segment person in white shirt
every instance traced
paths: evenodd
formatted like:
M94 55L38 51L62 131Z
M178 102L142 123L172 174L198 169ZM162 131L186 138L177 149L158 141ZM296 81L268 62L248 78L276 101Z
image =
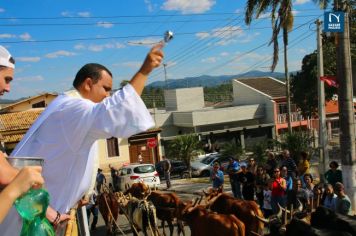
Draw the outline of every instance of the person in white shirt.
M57 211L57 215L47 216L51 222L59 213L61 218L75 205L90 188L92 181L95 161L98 157L96 140L114 137L127 137L146 130L154 126L154 122L149 112L140 97L147 79L152 70L160 65L163 58L162 45L155 45L148 54L142 66L125 87L110 96L113 81L111 72L102 65L93 63L83 66L78 72L74 80L73 85L77 92L75 97L64 94L59 96L50 104L33 125L13 151L12 156L35 156L44 158L43 174L47 189L50 194L50 206ZM12 209L0 227L1 236L12 236L20 234L22 222L16 210Z
M274 182L270 180L264 185L263 196L264 196L263 201L263 209L264 217L267 218L273 214L271 203L271 199L272 193L271 188L272 190L272 182Z

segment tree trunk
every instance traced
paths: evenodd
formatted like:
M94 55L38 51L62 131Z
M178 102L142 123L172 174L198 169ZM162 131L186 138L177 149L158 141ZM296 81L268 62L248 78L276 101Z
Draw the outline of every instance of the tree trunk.
M352 207L355 211L356 203L356 168L355 164L356 160L355 153L355 125L354 116L353 93L352 75L351 62L350 45L349 22L349 15L345 12L344 32L336 34L338 38L337 51L337 76L339 84L338 96L339 108L340 136L340 151L342 165L343 179L347 195L350 197Z
M292 133L291 116L291 105L290 86L290 79L288 69L288 56L287 52L288 40L288 30L285 28L283 28L284 49L284 62L285 76L286 90L287 108L287 113L288 131L290 135Z

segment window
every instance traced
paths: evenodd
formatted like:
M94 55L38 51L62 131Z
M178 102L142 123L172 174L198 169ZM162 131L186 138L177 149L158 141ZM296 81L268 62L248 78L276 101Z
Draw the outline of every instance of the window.
M107 143L108 157L114 157L119 156L119 150L118 139L114 137L111 137L113 138L107 139Z
M144 166L139 166L134 168L134 173L140 174L151 173L155 171L155 169L153 165L142 165Z
M45 101L40 101L40 102L32 104L32 108L40 108L45 107Z

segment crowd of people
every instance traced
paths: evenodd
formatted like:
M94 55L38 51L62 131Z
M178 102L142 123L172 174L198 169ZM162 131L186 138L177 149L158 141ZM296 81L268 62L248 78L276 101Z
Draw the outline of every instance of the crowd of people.
M316 183L310 170L310 161L307 152L301 152L298 163L291 157L288 150L284 150L281 154L276 156L273 152L268 152L266 163L256 163L253 157L246 161L240 161L233 158L229 158L229 163L225 170L229 177L232 193L235 198L239 198L247 200L255 200L263 211L266 217L271 215L277 213L279 209L278 205L285 207L297 209L301 203L304 209L310 210L318 205L323 205L339 213L346 215L351 214L351 201L345 193L342 176L342 171L338 169L339 165L335 160L330 163L330 169L324 175L326 183ZM224 183L224 173L218 162L214 163L211 175L213 188L222 188Z

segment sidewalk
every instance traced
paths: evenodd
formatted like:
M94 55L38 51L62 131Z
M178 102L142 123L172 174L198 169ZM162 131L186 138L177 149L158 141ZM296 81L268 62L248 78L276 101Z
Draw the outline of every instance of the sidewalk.
M165 179L161 180L161 184L158 188L159 190L163 191L178 192L176 193L189 194L200 195L204 192L202 191L207 189L213 186L211 182L209 182L209 178L192 178L190 179L175 179L171 180L172 187L168 190L166 190L166 188ZM228 176L226 174L224 177L224 192L231 192L231 187Z

